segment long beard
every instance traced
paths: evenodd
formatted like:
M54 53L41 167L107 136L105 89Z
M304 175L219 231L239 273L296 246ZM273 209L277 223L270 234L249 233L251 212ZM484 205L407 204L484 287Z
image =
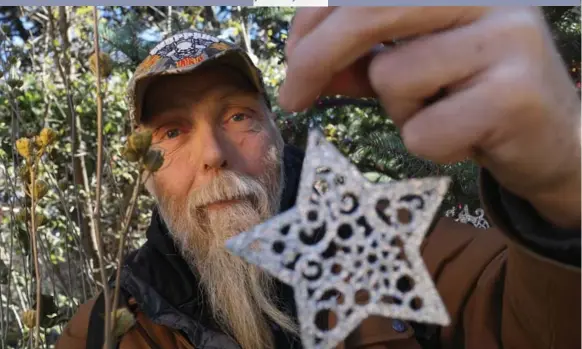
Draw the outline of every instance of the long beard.
M199 275L201 284L206 292L208 304L216 321L222 326L226 333L234 337L243 349L263 349L273 348L273 341L269 325L263 313L281 327L292 333L297 333L296 325L290 318L276 307L276 297L274 293L274 280L260 269L229 253L223 245L227 239L264 221L277 213L282 186L281 157L274 146L266 158L267 169L262 177L254 178L225 170L206 186L197 189L189 195L186 206L173 198L162 195L157 195L160 212L184 258L193 270ZM206 205L223 200L237 200L219 210L207 210Z

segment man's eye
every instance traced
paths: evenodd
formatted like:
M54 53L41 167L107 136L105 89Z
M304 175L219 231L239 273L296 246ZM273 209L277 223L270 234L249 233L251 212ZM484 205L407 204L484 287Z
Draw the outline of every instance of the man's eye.
M243 113L236 113L238 114L234 114L231 118L232 121L236 122L240 122L245 120L248 119L248 116Z
M181 134L181 131L178 129L170 129L172 130L168 130L165 135L168 139L171 139L177 137Z

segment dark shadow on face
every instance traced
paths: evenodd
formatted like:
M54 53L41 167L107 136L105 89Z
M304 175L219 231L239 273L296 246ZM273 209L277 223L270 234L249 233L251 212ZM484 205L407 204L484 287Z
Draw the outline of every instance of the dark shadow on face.
M202 66L187 74L173 75L167 75L154 78L147 89L143 99L142 120L142 124L147 125L152 123L154 116L158 115L169 109L176 108L186 108L191 105L195 104L207 97L209 93L218 90L224 90L224 93L242 93L254 96L258 98L262 98L256 88L245 75L238 70L230 66L216 63L211 63L206 66Z

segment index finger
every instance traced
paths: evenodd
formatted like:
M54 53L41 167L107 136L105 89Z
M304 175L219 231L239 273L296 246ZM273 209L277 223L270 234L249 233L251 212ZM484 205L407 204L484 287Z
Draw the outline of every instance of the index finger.
M308 7L306 8L299 8L296 13L292 21L289 36L285 46L285 52L286 56L291 55L296 43L319 24L334 11L337 7Z

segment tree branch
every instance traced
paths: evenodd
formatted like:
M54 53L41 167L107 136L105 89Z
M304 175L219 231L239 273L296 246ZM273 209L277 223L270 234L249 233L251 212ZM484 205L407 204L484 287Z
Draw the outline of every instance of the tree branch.
M382 165L366 159L367 160L363 160L357 164L357 167L363 172L378 172L388 176L393 179L400 179L401 177L398 173Z
M245 10L237 5L235 14L236 12L238 19L238 23L239 29L242 45L242 47L251 59L255 64L258 62L258 57L254 53L251 45L251 41L247 29L248 21L248 17Z
M204 6L203 12L203 16L205 20L211 24L212 28L212 29L216 29L220 28L220 22L218 21L212 8L212 6Z
M71 161L73 181L73 192L75 203L77 223L81 233L81 241L88 241L84 248L93 261L98 257L94 247L91 243L91 239L87 235L87 229L91 230L90 235L94 235L94 231L95 227L92 214L93 210L90 194L90 186L87 173L87 168L84 155L85 151L85 145L81 137L81 132L77 132L81 127L80 119L75 110L71 89L70 78L70 70L66 72L62 64L67 59L63 59L54 43L55 39L55 29L54 20L51 6L47 10L49 29L48 31L50 40L55 56L54 60L58 72L65 87L67 101L70 120L71 134ZM89 213L90 226L87 226L86 222L83 216L83 211L81 203L79 199L78 185L83 185L85 192L89 194L85 201L85 212ZM66 36L60 39L64 42L68 42L67 30L60 32Z
M128 233L131 221L131 218L137 202L142 183L142 170L143 166L141 160L138 165L140 169L136 178L136 182L135 182L132 195L127 209L124 216L122 229L117 252L117 266L112 307L112 312L114 315L117 307L120 289L120 281L123 259L123 255L126 237ZM115 328L115 317L112 317L112 324Z
M99 18L97 7L93 6L93 13L94 48L96 59L96 67L95 71L97 100L97 160L94 221L95 225L94 236L95 244L97 245L99 264L103 287L104 303L105 314L104 317L104 326L105 348L108 349L112 348L111 331L111 306L109 294L109 289L104 262L104 253L101 235L101 219L100 215L101 201L101 187L103 160L103 128L102 107L101 84L100 54L98 22Z
M66 10L66 6L59 6L59 23L58 21L59 30L62 42L62 53L66 56L69 50L70 44L67 33L68 29L67 17ZM70 73L70 64L69 59L63 59L63 67L68 76Z
M38 167L37 154L32 154L31 159L29 172L30 180L30 188L29 188L31 203L30 213L31 233L30 231L33 254L35 274L36 284L36 300L35 321L34 338L35 348L39 348L41 311L41 285L40 265L38 253L37 231L36 212L37 200L36 196L38 192L36 188L36 171Z

